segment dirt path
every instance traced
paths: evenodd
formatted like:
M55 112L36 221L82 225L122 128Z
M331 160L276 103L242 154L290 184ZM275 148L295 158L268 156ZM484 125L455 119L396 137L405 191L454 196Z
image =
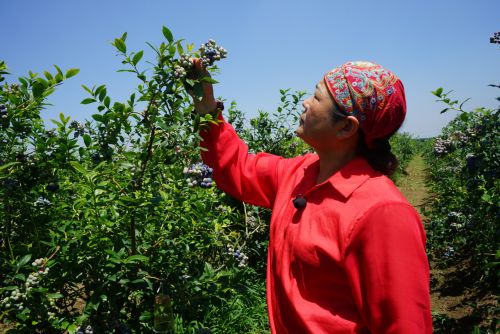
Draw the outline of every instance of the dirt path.
M420 155L416 155L410 162L406 171L408 175L406 175L399 180L397 185L400 190L411 204L420 211L421 208L428 193L427 192L425 181L425 170L426 166L423 157Z

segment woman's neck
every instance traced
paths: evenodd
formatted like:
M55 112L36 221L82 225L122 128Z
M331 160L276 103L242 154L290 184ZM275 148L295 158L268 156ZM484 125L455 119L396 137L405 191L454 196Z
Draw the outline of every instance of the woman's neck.
M317 178L316 183L319 184L325 181L335 173L341 169L351 161L356 158L357 155L355 151L352 150L344 152L329 152L325 153L317 152L319 159L320 164Z

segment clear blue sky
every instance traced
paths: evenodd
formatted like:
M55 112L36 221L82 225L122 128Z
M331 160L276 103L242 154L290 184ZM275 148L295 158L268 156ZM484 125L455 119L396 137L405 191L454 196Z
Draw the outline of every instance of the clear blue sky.
M407 94L408 114L403 130L420 137L436 136L454 114L439 115L442 105L436 103L430 91L440 87L454 91L458 99L472 98L465 107L497 107L500 91L487 85L500 83L500 46L489 43L489 37L496 31L500 31L500 0L405 1L387 0L330 1L308 0L199 1L121 0L51 1L5 0L0 5L0 58L6 62L13 76L8 80L34 72L53 71L53 63L64 69L72 67L80 68L81 72L63 84L49 100L54 105L44 111L44 119L56 118L60 111L81 122L95 112L95 105L80 105L80 101L87 96L80 84L89 86L106 84L113 100L124 100L133 92L136 83L130 74L116 72L121 62L110 42L124 32L128 32L127 45L129 50L147 49L146 40L157 46L163 38L161 29L164 24L173 32L175 38L182 38L198 46L211 37L228 50L228 58L219 63L222 72L217 78L216 94L230 101L234 99L249 118L259 109L273 112L279 104L279 88L311 91L326 71L349 60L368 60L376 62L394 71L404 82Z

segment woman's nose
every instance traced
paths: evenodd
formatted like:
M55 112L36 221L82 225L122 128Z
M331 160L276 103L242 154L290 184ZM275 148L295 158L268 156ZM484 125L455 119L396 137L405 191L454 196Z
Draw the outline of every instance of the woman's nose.
M302 103L302 107L304 108L304 112L307 110L308 106L308 102L309 98L305 99Z

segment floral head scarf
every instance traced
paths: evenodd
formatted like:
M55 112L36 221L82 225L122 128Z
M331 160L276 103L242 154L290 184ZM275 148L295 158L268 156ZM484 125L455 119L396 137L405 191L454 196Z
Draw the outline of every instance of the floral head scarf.
M358 61L347 63L328 72L324 77L325 82L335 102L344 112L357 118L363 131L367 145L370 147L375 139L388 137L398 130L404 120L406 112L406 102L403 84L396 75L376 64L369 62Z

